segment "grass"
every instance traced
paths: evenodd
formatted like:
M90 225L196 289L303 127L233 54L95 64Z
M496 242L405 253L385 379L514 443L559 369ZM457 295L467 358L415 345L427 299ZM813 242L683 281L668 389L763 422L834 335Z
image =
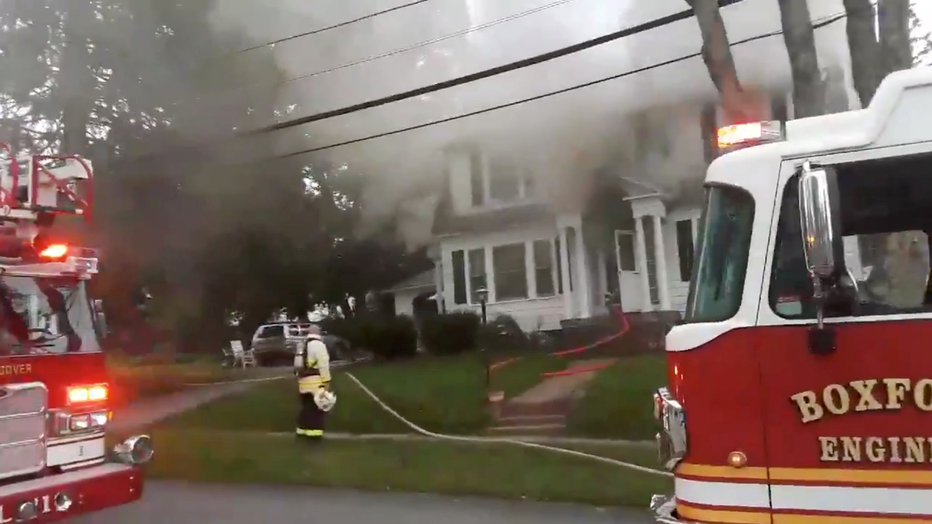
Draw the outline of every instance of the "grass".
M411 421L429 430L445 433L463 434L476 433L486 428L490 420L486 409L485 376L482 359L476 354L448 357L422 357L411 361L373 365L352 369L355 376L384 401ZM273 432L292 431L298 406L298 400L293 380L283 380L257 386L244 394L220 400L172 419L169 423L172 427ZM409 432L409 428L383 410L346 377L341 370L334 373L334 389L338 396L338 405L328 417L327 430L354 433L390 433ZM515 395L540 382L540 373L564 368L565 364L562 360L542 355L529 357L495 372L492 377L492 389L504 390L509 397Z
M294 380L285 379L256 386L245 393L225 398L172 418L164 423L165 427L209 430L268 432L292 432L295 427L295 420L299 407L298 396ZM328 416L327 429L331 431L358 433L399 433L408 431L407 427L379 407L341 372L334 375L333 388L338 397L338 405Z
M184 388L186 383L210 383L249 377L255 374L253 370L223 368L218 360L205 358L183 362L152 363L144 361L140 362L118 357L119 358L108 358L108 372L111 378L114 402L119 406L140 398L147 398L175 392Z
M475 444L432 441L327 441L319 448L310 448L287 437L243 432L229 433L160 430L153 434L158 452L149 470L153 477L207 482L292 484L385 491L427 492L597 504L643 506L653 493L669 492L672 487L668 479L575 457L557 455L549 452L498 444ZM646 460L643 449L618 447L613 452L634 462Z
M571 434L594 438L610 438L640 440L651 440L658 429L653 418L651 396L654 391L666 383L666 359L664 355L643 355L624 359L614 366L598 374L589 387L584 400L568 418L568 429Z

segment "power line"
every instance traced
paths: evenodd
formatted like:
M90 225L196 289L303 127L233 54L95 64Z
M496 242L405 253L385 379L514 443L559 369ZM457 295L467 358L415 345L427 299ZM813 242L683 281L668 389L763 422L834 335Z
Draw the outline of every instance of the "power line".
M364 58L347 62L324 69L298 75L279 81L267 83L259 82L236 87L232 89L215 93L211 93L211 97L262 87L279 87L291 83L310 78L335 72L344 69L361 65L408 52L499 25L566 4L575 0L559 0L487 22L466 28L455 32L402 47ZM184 103L180 101L170 104L174 107ZM200 101L197 97L192 101Z
M199 70L210 67L212 63L225 60L253 51L269 47L274 47L279 44L305 37L319 34L351 25L428 2L433 0L414 0L407 3L375 12L328 26L265 42L240 49L219 54L208 58L197 60L195 64L182 68L191 71ZM162 75L157 74L153 76L157 78ZM177 102L169 105L176 106ZM174 84L174 76L171 80Z
M232 54L241 54L267 47L273 47L279 44L309 36L311 36L371 19L390 13L425 3L432 0L415 0L410 2L362 16L357 18L338 23L325 27L300 33L259 44L239 50Z
M446 118L375 134L332 144L302 150L277 156L276 159L285 159L355 144L367 141L413 131L504 109L570 92L641 73L693 59L703 56L700 51L632 70L538 95ZM740 40L729 45L733 47L783 34L783 30L777 30L772 32ZM846 14L842 13L813 24L813 29L819 29L846 18Z
M531 57L481 71L388 96L353 105L281 122L239 133L238 136L247 137L281 130L373 108L473 82L542 63L583 51L596 46L691 18L694 14L693 8L679 12L572 45ZM741 2L744 0L719 0L719 5L723 7Z
M262 134L281 130L352 113L420 96L452 87L469 83L552 60L591 48L612 41L644 32L690 18L695 14L692 8L676 13L566 47L507 64L400 93L365 102L339 108L246 131L236 132L230 137L224 136L206 140L202 143L190 145L179 149L192 149L198 147L204 147L239 138L247 138ZM137 160L154 155L158 151L149 151L124 160ZM724 7L742 2L744 0L719 0L719 5Z

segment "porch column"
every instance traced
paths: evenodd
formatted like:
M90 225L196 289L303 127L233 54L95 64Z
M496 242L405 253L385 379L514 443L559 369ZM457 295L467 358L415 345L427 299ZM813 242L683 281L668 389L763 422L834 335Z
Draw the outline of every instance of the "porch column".
M437 307L438 313L443 314L445 311L443 280L442 261L439 257L434 260L434 270L433 274L434 278L435 294L435 302Z
M639 277L640 277L642 290L642 311L648 312L653 310L653 305L651 300L650 287L648 272L649 272L646 254L646 248L645 233L643 223L644 217L635 217L636 235L636 241L637 247L636 252Z
M558 226L560 245L559 253L561 270L561 282L563 291L564 315L565 320L574 318L573 293L570 288L569 258L568 253L567 230L565 226L560 225Z
M668 284L669 280L667 272L663 236L662 221L660 216L655 215L651 217L654 224L654 241L655 245L658 293L659 293L660 305L662 311L671 311L671 303Z
M603 247L599 246L596 251L597 255L597 264L599 288L600 295L598 305L601 306L605 304L605 294L608 293L609 286L608 285L607 274L606 253Z
M579 301L579 308L580 318L587 318L591 317L591 290L590 286L588 258L583 237L582 225L581 221L576 228L575 241L576 256L577 262L576 266L577 272L577 285Z

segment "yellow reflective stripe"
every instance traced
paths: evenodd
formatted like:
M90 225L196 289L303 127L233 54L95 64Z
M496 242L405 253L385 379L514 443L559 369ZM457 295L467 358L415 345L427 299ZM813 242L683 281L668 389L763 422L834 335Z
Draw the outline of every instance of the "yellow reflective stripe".
M296 434L304 436L323 436L324 433L323 430L309 430L298 428L296 430Z

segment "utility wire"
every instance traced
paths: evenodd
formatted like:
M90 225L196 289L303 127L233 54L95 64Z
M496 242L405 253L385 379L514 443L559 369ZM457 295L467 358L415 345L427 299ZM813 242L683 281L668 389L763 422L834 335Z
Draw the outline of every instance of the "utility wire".
M357 104L281 122L239 133L242 138L281 130L373 108L473 82L542 63L586 50L596 46L685 20L694 16L694 9L688 9L679 12L572 45L531 57L481 71L407 91ZM723 7L741 2L744 0L719 0L719 5Z
M361 59L351 61L327 68L291 77L280 81L270 82L258 82L235 87L229 90L210 94L211 100L219 95L230 94L245 90L262 87L273 88L314 77L332 73L340 70L357 66L398 55L482 30L509 22L556 7L566 4L576 0L558 0L553 2L480 24L434 38L422 41ZM185 100L171 103L173 107L183 104ZM201 101L201 97L195 97L193 101Z
M700 51L610 76L530 97L446 118L375 134L359 138L280 155L274 158L284 159L313 153L359 143L421 129L500 110L574 91L611 81L697 58L703 56ZM740 40L729 45L733 47L783 34L783 30L777 30L772 32ZM813 29L819 29L846 18L847 14L841 13L813 24Z
M279 44L309 36L311 36L371 19L390 13L425 3L432 0L416 0L403 4L389 8L356 18L321 28L304 32L270 41L241 49L232 54L241 54L267 47L273 47Z
M196 147L208 146L233 139L251 137L357 112L469 83L552 60L575 53L606 43L661 27L694 17L694 9L688 9L676 13L566 47L485 70L396 94L340 108L285 121L250 130L234 132L233 136L209 139L205 142L181 148L190 150ZM151 156L157 152L153 151L131 157L124 160L138 160ZM718 0L721 7L739 3L745 0Z

